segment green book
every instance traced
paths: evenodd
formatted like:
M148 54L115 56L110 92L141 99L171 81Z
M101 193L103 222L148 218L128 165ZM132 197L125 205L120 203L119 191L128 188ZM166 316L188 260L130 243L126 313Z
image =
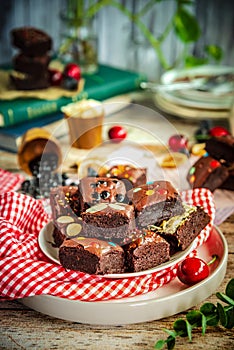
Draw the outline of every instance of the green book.
M30 98L24 99L21 98L13 100L0 100L0 127L6 127L22 123L26 121L34 119L60 111L61 107L69 103L80 100L84 98L90 98L102 101L106 99L117 95L126 93L138 89L141 82L146 80L146 77L142 74L136 72L124 70L104 65L100 65L97 73L92 75L87 75L84 77L85 81L85 86L84 91L71 98L64 97L54 100L50 100L34 99Z

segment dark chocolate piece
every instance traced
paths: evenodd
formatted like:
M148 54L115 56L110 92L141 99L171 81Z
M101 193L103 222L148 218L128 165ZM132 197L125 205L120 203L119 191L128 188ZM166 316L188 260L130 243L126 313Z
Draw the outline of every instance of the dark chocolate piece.
M34 56L40 56L45 54L46 52L51 50L52 46L52 40L50 36L48 34L41 30L33 27L22 27L18 28L14 28L11 32L12 45L22 50L22 51L25 55Z
M190 169L187 175L187 180L192 188L197 188L202 187L210 189L213 192L216 188L220 187L225 180L229 177L229 173L227 167L223 166L219 161L210 156L206 153L203 157L200 157Z
M20 53L13 58L13 69L20 72L35 76L45 75L45 72L46 74L48 70L48 66L50 59L51 58L47 55L33 57L27 56L21 53Z
M139 228L147 227L149 225L159 223L164 219L168 219L172 216L182 214L184 210L181 198L179 194L169 181L156 181L155 182L137 187L127 192L127 194L131 203L132 203L135 209L136 215L136 222Z
M124 262L124 253L122 248L116 244L112 242L103 241L98 239L93 238L89 238L79 237L80 238L68 239L67 238L59 249L59 259L61 264L64 268L69 269L76 270L91 274L97 274L104 275L102 274L122 273L125 271Z
M155 229L155 232L161 235L170 245L170 255L172 255L176 252L182 250L182 251L186 249L206 226L210 221L210 216L206 213L202 207L191 206L184 204L185 211L182 215L174 216L168 220L164 220L159 227L151 226L151 229Z
M82 217L84 224L83 228L87 237L101 237L107 239L114 239L114 240L123 238L127 236L129 232L135 228L135 223L134 210L133 206L122 203L100 203L96 205L91 207L82 213Z
M113 178L117 178L123 180L125 184L127 190L129 190L133 187L136 187L145 184L147 181L146 175L147 173L147 169L145 168L136 168L130 165L117 165L113 166L106 172L104 176Z
M104 177L97 178L93 177L85 177L80 180L79 187L81 195L81 203L83 211L96 204L101 203L113 203L117 202L121 203L126 201L126 191L125 186L123 182L117 179L112 179Z
M170 256L169 252L170 250L170 246L168 242L156 233L149 230L144 230L139 238L123 246L125 253L125 264L127 272L137 272L147 270L155 267L169 260Z
M14 71L10 74L10 79L12 83L17 90L36 90L48 88L50 86L49 79L47 72L43 75L37 76L30 75Z
M228 166L233 164L234 162L234 137L231 135L227 135L225 136L213 137L207 140L205 148L209 155L218 160L223 164Z

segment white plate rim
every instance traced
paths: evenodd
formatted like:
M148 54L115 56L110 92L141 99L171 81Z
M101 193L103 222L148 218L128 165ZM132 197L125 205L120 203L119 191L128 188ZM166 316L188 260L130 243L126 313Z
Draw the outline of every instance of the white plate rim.
M232 94L213 94L210 92L202 91L198 91L194 89L191 89L180 92L166 91L160 91L160 95L166 99L172 102L185 106L192 108L209 109L229 109L231 105L232 101ZM161 84L172 84L176 78L188 77L192 78L197 75L204 74L208 76L216 75L220 73L234 73L234 68L229 66L202 65L197 67L180 69L173 69L166 72L161 76ZM191 98L194 93L195 98ZM213 100L210 99L213 97Z
M228 257L228 248L226 240L222 232L215 226L213 226L222 242L223 248L223 254L218 265L210 275L206 279L195 285L181 290L172 294L160 297L156 296L158 290L162 290L168 287L173 281L159 288L154 292L148 293L149 297L147 300L141 295L134 298L125 298L117 300L90 302L68 299L50 295L40 295L24 298L20 300L23 304L43 314L69 321L95 325L116 325L133 324L152 321L171 316L184 311L200 303L216 291L225 276Z
M158 272L158 276L165 272L165 270L171 268L175 265L182 261L191 252L195 249L195 240L189 245L189 247L184 250L174 254L170 260L155 267L144 271L130 273L98 275L98 276L109 279L120 279L136 277L142 276ZM58 257L58 248L52 246L53 240L52 233L53 227L53 223L54 222L50 221L43 227L39 233L38 237L38 241L39 247L45 256L60 266L60 264Z

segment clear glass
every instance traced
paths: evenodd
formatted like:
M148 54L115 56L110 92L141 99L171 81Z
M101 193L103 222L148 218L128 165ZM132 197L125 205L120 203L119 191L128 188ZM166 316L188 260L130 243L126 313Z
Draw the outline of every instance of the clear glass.
M59 58L65 63L72 62L76 63L80 66L83 73L91 74L96 72L98 68L97 42L97 37L93 31L92 23L88 22L84 22L79 26L73 25L68 21L66 21L66 30L62 37L62 41L59 50Z

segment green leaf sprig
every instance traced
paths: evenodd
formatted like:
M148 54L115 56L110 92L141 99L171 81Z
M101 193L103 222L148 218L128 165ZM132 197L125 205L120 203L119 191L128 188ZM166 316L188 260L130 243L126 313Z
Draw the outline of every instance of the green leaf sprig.
M218 301L216 305L212 303L207 302L202 305L199 310L192 310L188 312L185 319L178 319L174 322L173 326L173 330L163 329L168 335L167 340L158 340L155 345L154 348L158 350L165 348L167 345L167 349L170 350L174 349L175 344L177 336L183 337L187 337L189 341L192 341L192 332L194 328L201 328L202 335L204 335L208 326L215 326L220 325L227 329L232 329L234 326L234 277L229 282L226 287L225 293L217 292L216 294L217 298L225 304L225 306Z

